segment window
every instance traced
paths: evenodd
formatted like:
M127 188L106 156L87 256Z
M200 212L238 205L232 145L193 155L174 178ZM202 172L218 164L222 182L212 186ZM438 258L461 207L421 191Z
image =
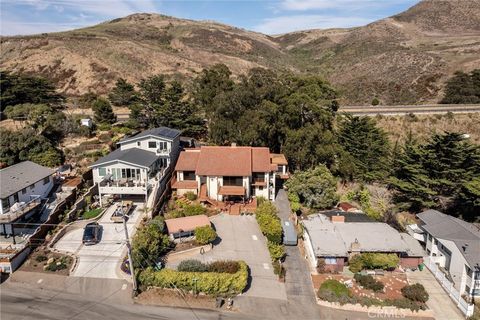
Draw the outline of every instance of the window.
M223 185L226 186L243 186L243 177L236 177L230 176L227 176L223 177Z
M30 184L30 188L32 191L35 187L35 183L34 182L31 186Z
M2 201L1 202L2 208L4 212L8 210L9 208L9 203L8 198L4 198L0 200Z
M467 275L471 278L473 274L473 272L466 264L465 266Z
M337 264L337 259L335 258L326 258L324 259L325 263L325 264L329 265L333 265Z
M100 168L99 167L98 172L99 176L102 177L106 176L106 168L102 168L104 167Z
M139 140L137 143L137 146L141 147L139 146L141 146L141 142Z
M183 179L185 180L189 180L190 181L195 180L195 172L193 171L184 171L183 175Z
M26 188L25 188L21 190L22 194L26 194Z
M154 141L149 141L148 144L148 148L153 148L153 149L157 147L156 142Z
M263 186L260 186L259 189L259 191L263 191Z
M167 142L159 142L159 149L163 150L167 150Z
M50 181L50 177L47 177L43 179L43 185L45 185L49 183Z
M16 193L13 195L14 203L19 202L19 198L18 193Z
M467 285L465 287L465 293L468 295L470 295L471 288Z
M432 239L432 235L430 234L428 234L428 241L430 241L431 243Z

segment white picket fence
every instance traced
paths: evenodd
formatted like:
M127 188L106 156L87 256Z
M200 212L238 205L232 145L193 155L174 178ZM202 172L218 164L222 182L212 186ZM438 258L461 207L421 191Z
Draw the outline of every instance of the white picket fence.
M460 310L464 313L467 318L472 315L474 311L474 305L468 303L462 298L460 293L455 288L452 282L447 279L445 275L431 259L426 258L424 262L428 268L436 278L451 298L457 305Z

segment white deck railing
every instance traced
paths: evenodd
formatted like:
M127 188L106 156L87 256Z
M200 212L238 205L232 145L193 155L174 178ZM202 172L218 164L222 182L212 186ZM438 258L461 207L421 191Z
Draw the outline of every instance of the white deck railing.
M445 290L449 294L450 298L454 301L459 309L464 313L467 318L472 315L474 311L474 305L467 302L463 299L459 291L454 287L453 283L448 280L445 275L431 259L428 256L425 260L425 264Z

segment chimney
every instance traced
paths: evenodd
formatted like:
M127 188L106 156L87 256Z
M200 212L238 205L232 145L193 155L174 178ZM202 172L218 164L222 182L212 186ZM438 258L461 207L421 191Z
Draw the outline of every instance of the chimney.
M341 215L338 212L337 215L332 215L331 218L331 222L334 223L344 223L345 221L345 216Z
M236 142L232 142L231 145L231 147L236 147L237 146Z

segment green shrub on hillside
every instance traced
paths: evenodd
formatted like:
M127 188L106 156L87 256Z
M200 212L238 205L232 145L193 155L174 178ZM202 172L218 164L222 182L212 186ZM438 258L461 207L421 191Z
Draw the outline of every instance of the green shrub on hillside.
M414 283L416 284L408 285L406 286L401 289L402 295L406 298L413 301L420 302L424 303L428 301L429 297L429 296L423 285L418 283Z
M355 281L357 282L363 287L367 289L373 290L375 292L380 292L384 289L384 285L382 282L378 281L371 275L362 275L357 273L354 276Z

